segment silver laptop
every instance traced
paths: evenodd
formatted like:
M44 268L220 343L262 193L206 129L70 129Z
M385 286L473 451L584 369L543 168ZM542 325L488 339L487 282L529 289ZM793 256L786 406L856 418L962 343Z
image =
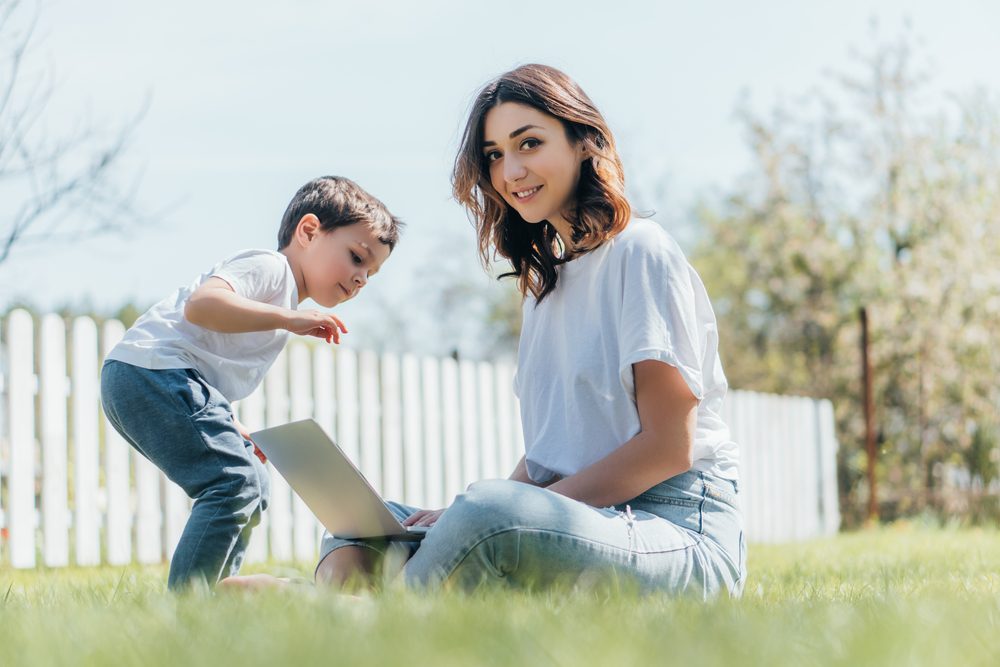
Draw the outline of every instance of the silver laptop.
M323 526L334 536L346 538L380 538L396 540L418 540L423 538L428 527L404 527L391 512L379 494L356 467L314 419L307 419L251 433L254 442L315 515Z

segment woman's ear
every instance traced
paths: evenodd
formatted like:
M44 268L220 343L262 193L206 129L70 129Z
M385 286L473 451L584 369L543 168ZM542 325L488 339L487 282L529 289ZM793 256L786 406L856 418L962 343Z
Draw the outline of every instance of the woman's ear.
M317 216L311 213L302 216L296 227L295 234L295 239L303 246L307 245L317 236L321 229L320 222Z

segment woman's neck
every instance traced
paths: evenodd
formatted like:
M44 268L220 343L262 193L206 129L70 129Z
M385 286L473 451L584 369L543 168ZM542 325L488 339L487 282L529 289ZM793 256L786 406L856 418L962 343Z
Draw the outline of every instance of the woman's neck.
M556 215L548 219L549 224L551 224L556 231L563 247L563 256L567 257L573 254L575 248L573 240L573 229L571 224L562 216Z

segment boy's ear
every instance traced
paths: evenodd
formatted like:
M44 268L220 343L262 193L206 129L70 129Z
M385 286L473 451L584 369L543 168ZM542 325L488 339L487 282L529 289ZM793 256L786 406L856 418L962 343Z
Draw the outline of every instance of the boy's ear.
M295 239L302 245L306 245L314 239L321 229L321 225L318 217L311 213L307 213L300 218L295 231Z

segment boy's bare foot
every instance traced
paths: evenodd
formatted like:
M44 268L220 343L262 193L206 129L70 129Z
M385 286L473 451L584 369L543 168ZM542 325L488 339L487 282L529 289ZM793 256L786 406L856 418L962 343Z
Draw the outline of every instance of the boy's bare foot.
M232 576L221 580L218 585L219 587L231 590L259 590L283 588L290 586L293 582L287 578L279 578L265 573L246 575Z

